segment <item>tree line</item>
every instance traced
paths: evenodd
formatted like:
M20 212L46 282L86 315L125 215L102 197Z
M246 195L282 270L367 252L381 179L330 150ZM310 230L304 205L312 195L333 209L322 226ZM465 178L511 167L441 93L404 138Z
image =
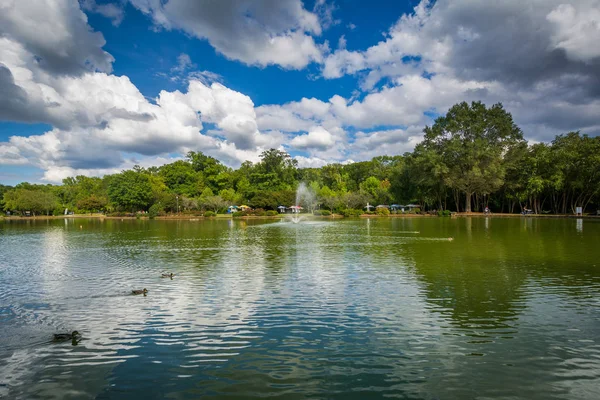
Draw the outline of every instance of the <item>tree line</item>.
M318 205L333 212L351 209L361 209L367 204L419 204L423 210L481 211L488 206L492 212L519 212L528 208L537 213L574 213L576 206L593 213L600 207L600 138L572 132L556 136L552 142L529 144L509 113L499 103L488 108L480 102L455 104L444 116L437 118L432 126L425 127L423 141L416 146L413 152L400 155L376 157L369 161L346 164L331 164L318 168L298 168L297 161L284 151L273 149L265 150L256 164L246 160L238 169L229 168L214 158L199 152L189 152L184 159L158 167L142 168L138 166L120 173L98 177L77 176L64 179L62 185L20 183L14 187L0 185L0 209L20 213L27 211L39 214L62 214L66 208L80 214L96 211L115 212L150 211L154 213L203 210L222 212L230 205L242 204L266 210L276 210L279 205L289 206L295 203L295 190L302 181L314 191Z

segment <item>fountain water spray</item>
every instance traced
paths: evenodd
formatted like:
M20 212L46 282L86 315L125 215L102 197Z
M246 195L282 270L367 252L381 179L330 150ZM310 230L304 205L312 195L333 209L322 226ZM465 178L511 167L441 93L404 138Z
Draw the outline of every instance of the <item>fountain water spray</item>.
M312 189L303 182L297 187L296 196L295 207L302 207L306 209L312 214L316 200L316 195ZM297 215L292 217L293 223L298 223L301 219L299 215L299 208L297 208Z

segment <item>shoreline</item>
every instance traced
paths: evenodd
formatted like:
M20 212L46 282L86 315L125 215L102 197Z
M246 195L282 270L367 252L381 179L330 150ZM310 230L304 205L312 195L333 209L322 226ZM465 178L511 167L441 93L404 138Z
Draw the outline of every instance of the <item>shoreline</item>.
M432 214L392 214L386 215L366 214L362 214L358 217L348 217L351 218L441 218L463 218L467 217L486 218L566 218L576 219L580 218L589 219L600 219L600 215L584 215L580 216L569 214L530 214L526 215L518 214L507 214L495 213L486 215L483 213L475 213L455 213L448 217L442 217ZM34 220L38 221L68 219L92 219L121 220L149 220L150 218L146 216L135 217L129 216L107 216L103 214L75 214L73 215L49 216L42 215L40 216L0 216L0 221L25 221ZM191 220L189 221L210 220L276 220L292 214L283 214L272 216L253 216L233 217L229 214L219 214L218 216L212 217L205 217L201 215L169 215L156 217L155 220ZM308 216L315 219L348 219L340 214L334 214L327 216L321 216L305 214L301 214L303 217Z

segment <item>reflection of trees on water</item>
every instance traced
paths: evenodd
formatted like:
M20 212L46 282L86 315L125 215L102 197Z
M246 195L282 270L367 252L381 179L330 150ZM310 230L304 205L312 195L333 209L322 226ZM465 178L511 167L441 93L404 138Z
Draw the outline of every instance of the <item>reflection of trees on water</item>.
M440 229L422 231L422 236L444 236L455 237L451 243L416 242L409 253L414 265L416 276L426 284L425 291L430 302L434 304L439 312L448 313L456 324L466 327L478 326L496 328L509 325L526 306L533 285L544 287L558 286L563 288L561 295L578 296L590 286L594 268L590 258L589 245L575 234L575 220L552 221L536 220L532 218L512 219L465 218Z

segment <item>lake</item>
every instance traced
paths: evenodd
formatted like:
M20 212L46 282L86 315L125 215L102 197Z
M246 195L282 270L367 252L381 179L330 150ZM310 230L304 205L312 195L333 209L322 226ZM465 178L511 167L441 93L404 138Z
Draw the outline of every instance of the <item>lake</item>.
M266 221L249 220L165 221L80 219L0 222L0 397L23 399L162 399L233 398L338 399L394 398L413 399L600 399L600 221L592 219L476 218L401 218L340 220ZM84 338L77 344L51 342L54 333L78 330ZM130 290L148 288L147 296L132 296ZM159 277L164 271L177 274L172 280Z

